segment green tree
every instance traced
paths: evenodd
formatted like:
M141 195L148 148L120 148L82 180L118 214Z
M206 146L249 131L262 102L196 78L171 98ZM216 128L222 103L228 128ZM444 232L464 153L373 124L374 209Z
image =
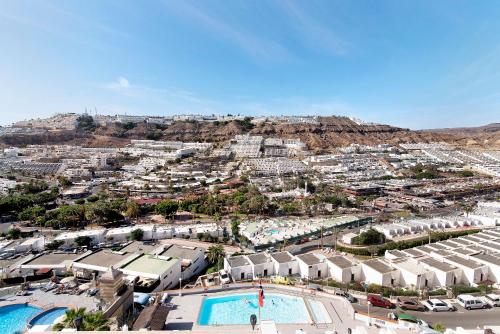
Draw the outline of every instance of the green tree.
M361 245L375 245L380 244L385 242L385 235L372 228L370 228L355 238L355 243Z
M128 201L126 204L126 209L123 215L129 219L133 219L138 217L140 212L140 209L138 204L134 201Z
M21 235L21 230L18 228L10 228L8 232L8 238L11 239L19 239Z
M75 244L79 247L82 247L87 246L87 247L91 244L92 240L92 238L88 236L79 236L74 239Z
M171 218L177 211L179 206L178 202L172 200L166 199L161 201L157 204L155 208L155 212L162 215L167 218Z
M107 319L101 311L97 311L99 312L90 313L86 313L83 317L82 329L86 331L109 331L110 329L110 323L109 319Z
M138 241L142 240L144 233L145 232L141 229L139 228L131 231L130 236L130 240L134 240Z
M36 218L43 216L45 213L45 208L37 205L26 208L18 214L18 219L22 221L30 221L33 223L38 219Z
M222 245L218 244L219 245L214 245L210 246L207 250L207 258L212 265L217 265L217 270L219 270L220 265L220 261L224 258L225 254L224 248Z
M231 223L231 231L234 238L237 239L239 238L239 230L240 222L236 220L233 220Z
M50 250L56 250L64 244L64 242L60 240L52 240L54 241L45 244L45 249Z

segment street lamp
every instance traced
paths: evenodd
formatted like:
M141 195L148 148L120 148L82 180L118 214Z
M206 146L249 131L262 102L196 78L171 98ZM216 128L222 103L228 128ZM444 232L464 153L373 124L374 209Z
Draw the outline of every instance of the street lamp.
M183 296L182 295L182 277L180 277L179 280L180 283L178 284L180 284L179 289L179 297Z

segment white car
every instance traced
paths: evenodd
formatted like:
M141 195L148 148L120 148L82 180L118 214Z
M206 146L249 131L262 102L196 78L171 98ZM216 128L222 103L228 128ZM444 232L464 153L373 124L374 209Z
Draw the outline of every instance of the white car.
M230 282L230 278L226 270L223 269L219 271L219 276L221 284L229 284Z
M444 311L454 311L455 309L453 306L439 299L431 299L424 301L423 304L429 311L437 312Z
M494 294L489 294L484 297L484 301L492 307L496 307L500 306L500 295Z
M460 305L464 308L468 310L475 309L483 309L488 307L489 305L485 302L477 297L471 295L463 294L462 294L457 296L457 300Z

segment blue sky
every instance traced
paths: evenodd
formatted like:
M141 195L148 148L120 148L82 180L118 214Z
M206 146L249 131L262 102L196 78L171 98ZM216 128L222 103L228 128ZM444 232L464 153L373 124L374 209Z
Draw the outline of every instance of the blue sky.
M423 1L338 1L334 0L320 1L221 1L128 1L90 0L42 1L3 0L0 9L0 124L62 112L83 112L86 107L108 114L148 114L161 115L188 113L265 115L278 114L348 115L366 120L417 129L477 125L500 121L500 3L496 1Z

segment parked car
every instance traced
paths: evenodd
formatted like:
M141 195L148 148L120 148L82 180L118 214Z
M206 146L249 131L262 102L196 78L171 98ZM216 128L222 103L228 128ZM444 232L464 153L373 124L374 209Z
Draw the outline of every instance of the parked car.
M459 304L463 307L468 310L475 309L483 309L488 307L489 305L478 297L466 294L462 294L457 296L457 300Z
M340 296L346 299L351 303L354 303L358 300L354 296L347 292L341 289L336 289L335 291L335 295Z
M386 309L394 308L395 306L391 301L385 298L378 295L368 295L368 297L367 299L370 304L377 307L388 308Z
M429 299L422 303L429 311L437 312L444 311L454 311L455 309L453 306L439 299Z
M221 284L229 284L230 282L230 278L226 270L223 269L219 271L219 276Z
M415 299L411 298L403 297L398 297L397 300L397 306L403 310L424 311L426 310L425 306L423 305Z
M484 297L485 302L489 304L492 307L496 307L500 306L500 295L494 294L489 294Z

